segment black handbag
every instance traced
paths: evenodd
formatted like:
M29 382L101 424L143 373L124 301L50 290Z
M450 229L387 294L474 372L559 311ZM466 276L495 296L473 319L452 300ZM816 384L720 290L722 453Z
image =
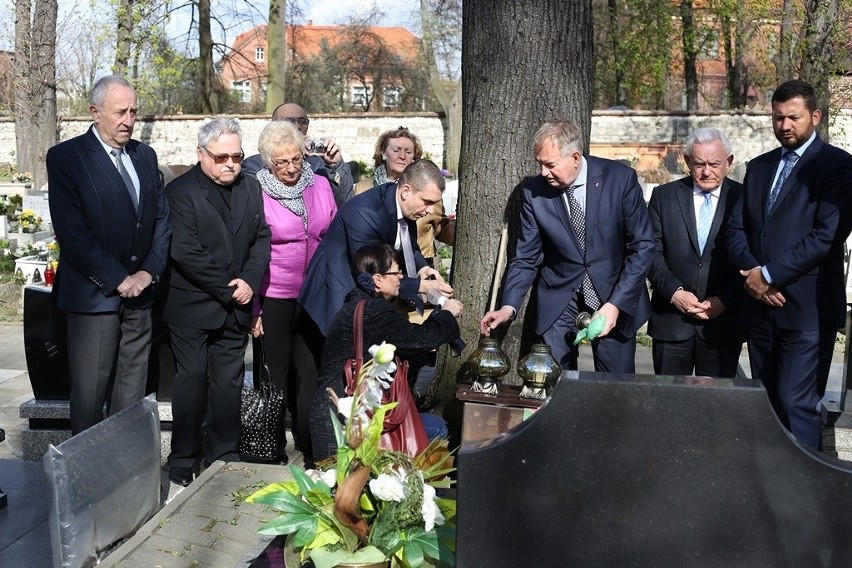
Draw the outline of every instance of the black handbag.
M243 385L241 400L241 431L238 451L244 461L273 461L279 459L281 451L280 443L283 438L282 408L284 403L284 393L273 384L265 358L262 338L253 338L253 388Z

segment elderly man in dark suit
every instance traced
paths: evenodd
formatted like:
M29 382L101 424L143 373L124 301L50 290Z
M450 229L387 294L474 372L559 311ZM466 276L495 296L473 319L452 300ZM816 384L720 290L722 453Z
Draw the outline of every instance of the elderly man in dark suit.
M736 204L728 232L728 246L732 261L745 277L745 289L755 299L744 302L744 315L749 318L748 347L753 378L761 380L781 421L803 445L818 449L821 439L821 424L817 406L824 392L831 355L837 331L845 322L844 242L850 232L849 199L852 188L852 155L822 141L816 131L821 115L813 88L805 81L793 80L780 85L772 96L772 125L781 147L752 159L747 166L742 197Z
M416 219L433 212L435 206L442 198L444 179L440 169L431 161L419 160L406 167L398 182L385 183L359 195L346 203L338 212L310 263L298 301L325 337L333 317L344 303L347 295L356 286L350 264L355 252L366 244L379 243L388 244L403 252L405 273L400 286L400 297L410 302L420 303L420 295L432 292L449 297L453 292L451 287L443 281L439 273L425 261L417 245Z
M733 206L742 191L742 185L726 177L734 158L729 140L716 128L697 129L686 141L683 155L691 176L656 187L648 204L656 243L656 254L649 276L652 287L652 311L648 328L653 340L654 371L659 374L700 375L719 377L735 377L746 331L736 309L746 296L742 288L743 278L730 262L723 243Z
M166 191L172 212L171 275L163 319L169 324L176 366L176 374L173 399L173 432L170 458L170 480L184 486L192 481L194 468L202 453L200 431L206 408L207 443L203 457L207 465L218 459L236 462L240 433L240 406L248 323L251 316L252 301L270 261L270 230L266 223L260 189L256 179L241 174L242 153L240 124L234 118L218 117L202 125L198 134L198 164L168 185Z
M525 184L522 194L520 230L515 256L508 265L502 293L502 308L486 313L480 323L482 333L488 335L499 325L513 319L533 281L537 281L536 316L535 330L566 368L577 369L578 350L572 343L577 331L576 319L579 312L594 312L605 317L604 331L592 344L596 372L635 372L635 332L648 320L649 302L645 279L653 260L653 235L641 188L634 169L613 161L582 155L582 133L573 122L551 119L536 132L533 146L541 174Z
M137 114L137 96L129 82L119 76L106 76L96 82L90 94L90 110L94 123L86 133L50 148L46 158L49 188L49 204L56 237L62 248L62 263L54 285L54 299L66 315L71 392L70 405L72 434L77 434L103 419L103 410L110 387L109 414L114 414L144 397L147 378L152 326L151 306L155 297L155 288L166 265L170 239L169 214L155 153L150 147L131 138Z

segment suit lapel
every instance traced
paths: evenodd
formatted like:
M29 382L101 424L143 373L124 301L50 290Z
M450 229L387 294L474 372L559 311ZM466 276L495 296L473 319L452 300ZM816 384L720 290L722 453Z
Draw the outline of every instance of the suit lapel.
M574 243L578 250L581 250L570 221L570 215L566 203L566 199L562 196L565 190L561 190L553 188L552 191L556 192L555 196L550 199L551 207L553 213L561 222L565 230Z
M132 145L128 144L127 148L127 152L133 164L139 183L137 219L140 218L144 209L145 200L149 198L147 190L149 184L146 176L147 170L145 166L143 157L137 151L138 145L134 144Z
M241 176L234 184L232 190L231 216L230 229L232 234L236 234L239 230L246 214L249 198L249 191L248 184L243 183L243 179Z
M822 142L818 134L804 153L797 161L780 190L777 198L772 210L768 212L766 216L767 220L779 207L782 203L793 190L793 188L799 185L796 181L796 174L818 153L822 146ZM781 153L779 148L777 158L774 162L777 170L778 164L781 158ZM766 201L768 202L768 192Z
M381 189L380 194L384 210L389 219L389 223L381 223L381 227L375 228L384 234L384 241L394 247L398 231L397 202L396 198L397 188L396 183L390 183ZM411 234L417 235L416 230ZM409 230L411 226L409 223Z
M89 153L96 168L100 170L111 183L113 187L106 191L115 191L119 197L131 211L136 212L127 188L112 159L107 153L95 135L91 130L95 126L91 126L88 135L87 142Z
M690 243L697 256L700 257L701 253L698 242L697 229L697 222L694 209L694 189L690 182L692 178L685 178L681 183L680 187L676 193L678 205Z
M590 241L588 236L594 233L598 211L601 199L603 176L601 169L585 156L587 167L585 217L585 229L587 246Z

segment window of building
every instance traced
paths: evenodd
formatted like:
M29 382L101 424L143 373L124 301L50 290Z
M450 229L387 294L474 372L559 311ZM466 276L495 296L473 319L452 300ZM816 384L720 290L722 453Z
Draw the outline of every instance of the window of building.
M263 62L265 59L265 51L263 47L257 46L255 52L255 58L256 62Z
M251 83L248 79L244 81L233 81L231 89L235 96L235 101L245 103L250 103L252 98L252 92Z
M365 107L367 106L373 95L371 86L364 87L362 84L357 86L353 86L351 92L351 104Z
M383 106L386 108L395 108L400 107L402 95L402 90L400 87L392 86L386 86L383 90Z
M699 58L704 59L717 59L719 52L718 48L719 38L718 33L713 30L708 30L701 45L701 48L699 54Z

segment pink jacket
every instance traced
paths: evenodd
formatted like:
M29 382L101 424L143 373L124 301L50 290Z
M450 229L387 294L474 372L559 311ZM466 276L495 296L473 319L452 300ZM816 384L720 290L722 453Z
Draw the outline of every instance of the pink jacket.
M302 218L296 215L264 192L263 200L266 219L271 231L271 257L269 268L262 281L259 292L260 296L281 299L294 299L298 296L304 281L309 261L319 245L337 211L332 191L326 178L315 174L313 185L307 187L303 194L307 212L307 232Z

